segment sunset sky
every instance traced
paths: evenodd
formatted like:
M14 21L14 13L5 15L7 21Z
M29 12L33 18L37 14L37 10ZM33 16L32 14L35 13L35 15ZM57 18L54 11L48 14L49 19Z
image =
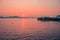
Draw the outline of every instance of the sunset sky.
M60 0L0 0L0 16L11 16L15 15L16 16L53 16L59 14L60 14Z

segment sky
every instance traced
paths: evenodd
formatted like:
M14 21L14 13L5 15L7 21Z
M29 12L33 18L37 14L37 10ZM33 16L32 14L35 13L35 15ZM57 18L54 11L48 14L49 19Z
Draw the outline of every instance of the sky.
M60 14L60 0L0 0L0 16L15 16L13 15L18 16L54 16Z

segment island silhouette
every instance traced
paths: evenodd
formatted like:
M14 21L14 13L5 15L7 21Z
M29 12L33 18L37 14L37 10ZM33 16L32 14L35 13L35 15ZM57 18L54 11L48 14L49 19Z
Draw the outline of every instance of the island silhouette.
M0 18L22 18L19 16L0 16Z

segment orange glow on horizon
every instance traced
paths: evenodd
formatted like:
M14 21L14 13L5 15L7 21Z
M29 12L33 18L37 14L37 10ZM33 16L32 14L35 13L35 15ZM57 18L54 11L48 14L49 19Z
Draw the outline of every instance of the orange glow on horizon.
M44 3L43 3L44 1L42 1L42 3L37 3L38 2L38 0L35 0L35 1L30 0L32 1L32 3L29 3L29 1L27 1L27 0L25 1L25 0L22 1L20 0L19 2L18 0L15 0L15 1L14 0L13 1L11 1L10 0L8 1L7 0L5 1L3 0L0 5L2 6L0 7L0 15L18 15L18 16L39 16L39 15L55 15L56 13L60 13L59 8L60 8L58 3L58 4L57 3L53 5L53 3L52 4L49 4L50 5L46 4L44 5ZM22 2L20 3L20 1ZM56 0L55 1L56 1ZM17 2L16 1L17 1ZM51 1L52 2L52 1ZM9 3L8 2L9 2ZM7 3L8 3L8 4ZM59 11L59 12L58 12Z

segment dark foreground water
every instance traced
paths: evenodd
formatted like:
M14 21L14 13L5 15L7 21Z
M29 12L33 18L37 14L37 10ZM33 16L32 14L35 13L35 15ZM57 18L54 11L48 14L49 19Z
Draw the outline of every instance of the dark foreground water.
M10 18L6 19L8 18L2 18L4 19L0 19L0 40L60 40L60 22L54 21L38 21L37 19L33 18L19 18L21 19L17 18L12 18L8 19Z

